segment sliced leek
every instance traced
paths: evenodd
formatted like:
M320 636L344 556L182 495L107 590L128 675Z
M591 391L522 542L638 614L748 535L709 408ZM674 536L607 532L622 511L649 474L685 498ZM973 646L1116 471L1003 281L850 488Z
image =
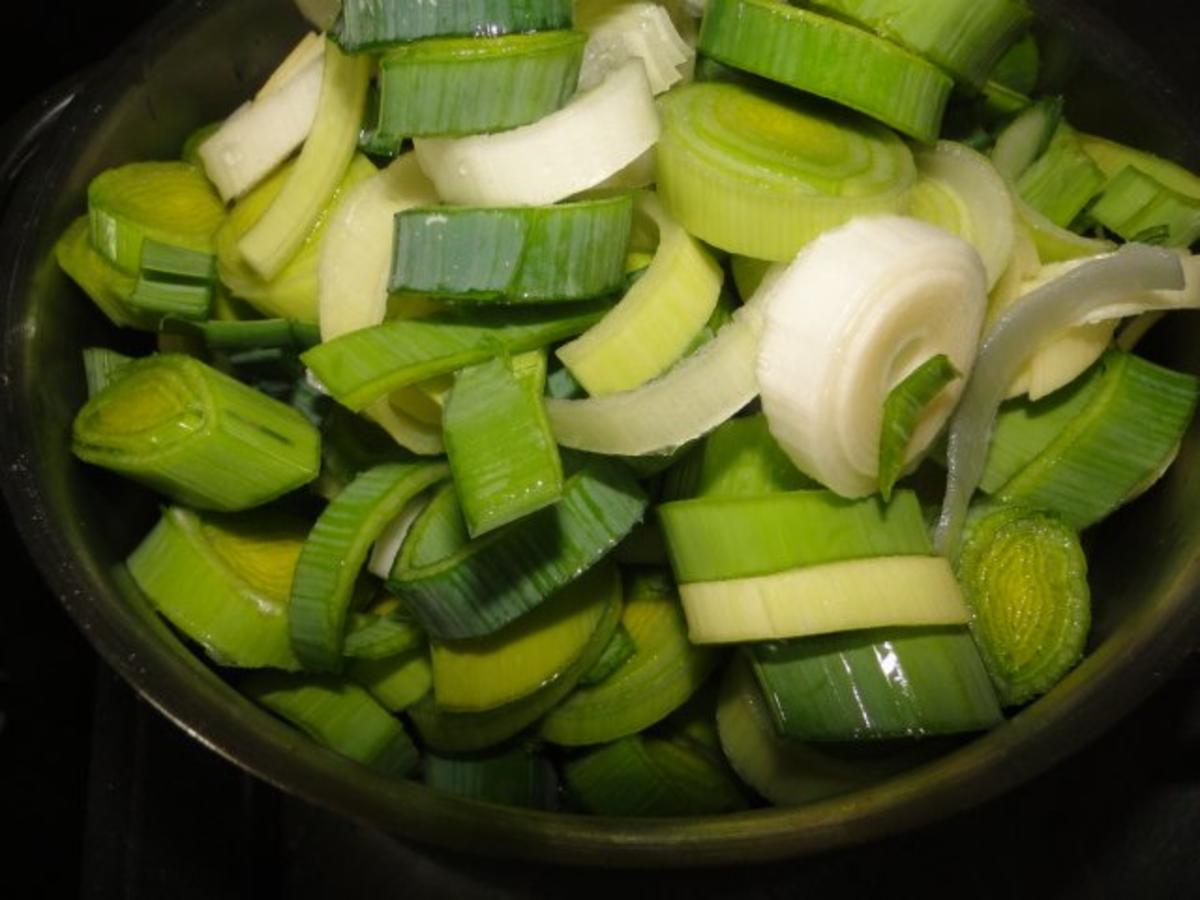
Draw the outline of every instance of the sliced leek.
M958 378L959 374L944 355L938 355L923 363L890 392L884 404L879 461L879 488L884 500L890 500L894 485L902 473L909 443L924 410L948 384Z
M1016 706L1048 691L1081 659L1091 620L1086 562L1077 534L1054 515L1009 506L979 515L966 532L956 568L972 613L971 630L1003 706Z
M219 665L252 668L269 667L295 671L301 667L291 649L288 636L288 603L295 565L304 543L305 522L261 511L242 518L197 514L182 507L171 507L128 559L129 572L138 586L163 616L198 645Z
M365 688L387 710L394 713L404 712L428 695L432 687L432 670L427 649L422 646L409 651L381 659L354 659L347 666L347 676Z
M1178 290L1186 286L1178 256L1169 251L1138 245L1128 245L1111 256L1082 265L1031 294L1004 313L986 335L979 352L979 358L950 427L947 455L949 473L946 494L937 528L936 544L940 552L952 555L956 550L970 499L978 485L985 466L987 449L999 403L1033 346L1093 312L1136 292L1147 290Z
M558 785L554 768L548 760L522 746L499 755L459 759L428 754L423 761L424 782L431 788L468 799L507 806L540 809L554 809L557 802Z
M1105 176L1083 149L1073 129L1064 123L1060 123L1043 154L1021 173L1016 183L1017 190L1026 203L1044 215L1057 226L1065 228L1069 226L1105 185Z
M723 281L722 271L710 254L666 213L656 196L645 192L637 198L637 213L652 220L659 231L659 245L652 262L621 301L603 320L578 338L557 350L559 359L592 397L635 389L661 375L681 357L714 311Z
M858 220L818 239L766 288L766 325L756 367L764 411L776 439L800 469L844 497L862 497L877 489L884 402L890 391L928 358L944 353L958 372L970 373L986 308L986 276L977 252L962 240L914 219L882 217ZM956 380L925 408L905 454L905 466L926 450L952 412L963 386Z
M689 639L695 644L734 643L769 640L889 626L908 626L966 624L969 616L948 561L940 557L905 555L833 562L762 576L681 585L680 592L689 627Z
M624 283L626 258L633 217L633 197L623 193L613 197L540 207L494 208L427 207L408 210L397 214L391 290L477 302L514 303L577 301L613 294Z
M610 75L598 87L577 96L568 106L532 124L495 134L454 139L444 138L417 139L414 144L418 159L444 201L457 204L491 206L552 204L600 184L643 155L659 139L659 121L643 64L634 59Z
M1127 240L1142 240L1166 246L1188 247L1200 238L1200 196L1189 196L1167 186L1136 166L1128 166L1109 181L1102 194L1089 210L1089 216L1107 229ZM1158 239L1149 241L1151 234Z
M445 465L432 464L385 464L370 469L360 475L338 495L322 513L307 540L297 566L289 614L293 649L306 668L319 671L338 671L341 665L346 618L354 584L371 546L391 520L417 495L448 475Z
M312 129L321 95L324 67L324 52L297 68L290 67L285 76L275 81L283 67L276 71L259 97L236 110L199 147L197 152L207 174L225 202L241 197L267 177L301 146ZM315 44L323 51L323 41ZM275 82L273 89L265 89Z
M424 0L345 0L334 36L347 52L373 51L393 45L429 38L455 35L488 38L514 33L569 28L572 21L572 3L568 0L480 0L437 3Z
M384 170L350 190L331 216L321 248L318 276L318 306L322 339L329 340L353 331L381 324L386 318L392 253L394 248L394 219L396 214L411 207L436 203L437 197L432 185L419 168L415 155L409 153L398 158Z
M84 461L111 469L198 509L233 511L257 507L315 479L319 465L319 434L299 412L188 356L163 354L131 362L121 378L90 399L74 419L72 451Z
M902 211L917 177L911 151L893 132L866 120L823 107L762 95L732 84L706 83L684 86L660 100L664 132L656 150L659 194L671 216L693 235L726 251L765 260L790 261L799 249L821 233L859 216Z
M694 49L682 39L667 10L657 3L637 2L606 5L592 15L578 14L577 27L588 35L579 81L580 90L587 90L601 83L605 77L631 59L640 58L645 66L651 89L655 95L661 94L683 79L695 55Z
M83 291L96 306L115 326L155 330L159 317L133 308L128 302L137 285L136 277L123 272L98 253L91 245L89 218L84 216L72 222L55 246L55 257L60 267Z
M253 228L240 240L238 247L249 266L266 281L275 278L303 245L311 229L332 197L355 153L370 73L369 59L347 57L331 42L327 41L320 101L311 132L295 164L274 200Z
M115 380L123 368L131 362L132 358L106 348L93 348L84 348L82 355L89 398L100 392Z
M771 0L710 0L699 38L699 51L725 64L759 75L849 107L874 118L920 141L934 141L954 82L937 67L891 43L845 23Z

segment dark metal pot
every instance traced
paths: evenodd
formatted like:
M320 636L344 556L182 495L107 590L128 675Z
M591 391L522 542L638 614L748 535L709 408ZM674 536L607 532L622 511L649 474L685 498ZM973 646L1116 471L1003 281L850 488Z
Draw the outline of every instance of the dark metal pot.
M304 28L288 0L191 0L177 3L79 85L67 85L11 125L0 152L0 185L7 207L0 240L4 332L0 349L0 439L4 492L30 550L65 607L104 658L147 699L199 741L282 788L394 834L468 851L557 862L634 865L693 865L746 862L814 852L905 830L981 802L1033 776L1091 740L1156 688L1200 640L1200 425L1187 436L1179 462L1160 485L1088 536L1096 614L1090 652L1084 663L1052 692L997 729L920 768L866 790L798 809L654 822L597 819L488 807L433 792L416 783L386 779L317 746L248 702L197 659L121 578L120 563L154 522L155 499L134 486L74 461L69 452L69 426L86 393L79 351L94 344L140 350L145 336L115 334L58 270L50 254L54 239L85 206L85 187L96 172L134 159L171 158L192 128L225 114L251 92ZM1137 48L1072 2L1037 3L1044 18L1061 26L1086 60L1085 73L1066 89L1072 122L1200 166L1200 121ZM1155 341L1154 356L1177 368L1200 371L1200 321L1182 314Z

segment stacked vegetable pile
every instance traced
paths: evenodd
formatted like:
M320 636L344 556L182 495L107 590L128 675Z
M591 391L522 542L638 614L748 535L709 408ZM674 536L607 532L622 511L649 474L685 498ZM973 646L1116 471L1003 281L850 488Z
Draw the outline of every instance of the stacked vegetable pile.
M1083 655L1091 613L1080 532L1148 488L1167 469L1194 414L1200 383L1131 353L1155 316L1200 305L1200 267L1186 248L1200 236L1200 179L1164 160L1072 129L1056 96L1036 100L1039 50L1020 0L879 0L640 2L348 0L314 6L327 36L308 35L247 104L188 140L182 161L134 163L99 175L57 250L62 267L115 324L158 334L158 351L135 360L101 348L84 355L90 398L74 423L75 454L152 487L171 504L127 563L136 587L250 697L336 751L378 770L490 802L623 815L688 815L811 801L882 778L928 755L928 736L978 732L1052 687Z

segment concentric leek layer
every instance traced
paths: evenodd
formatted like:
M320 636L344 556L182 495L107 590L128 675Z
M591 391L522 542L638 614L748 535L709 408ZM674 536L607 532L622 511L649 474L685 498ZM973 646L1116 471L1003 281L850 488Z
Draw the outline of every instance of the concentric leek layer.
M926 58L971 84L981 84L1030 20L1030 11L1022 0L872 0L811 0L809 5L876 31Z
M922 142L936 140L953 81L935 66L888 41L844 23L773 0L712 0L707 8L700 36L699 50L721 62L842 104L872 117Z
M972 613L971 630L1003 705L1019 705L1047 691L1081 659L1090 623L1090 598L1085 557L1075 532L1054 515L1009 506L984 515L969 528L956 568Z
M530 123L562 107L571 98L577 84L586 36L574 31L555 31L488 38L441 38L412 43L396 48L380 60L380 97L377 133L381 138L398 140L414 136L459 135L498 131Z
M660 102L664 132L657 148L659 193L670 213L689 233L730 252L762 259L785 261L820 233L862 215L899 211L917 179L911 151L889 130L849 115L777 101L732 84L708 83L688 86L666 95Z
M569 28L572 22L572 0L450 0L440 3L423 0L347 0L342 5L342 14L332 34L346 52L359 52L422 39L454 35L490 38L512 33Z

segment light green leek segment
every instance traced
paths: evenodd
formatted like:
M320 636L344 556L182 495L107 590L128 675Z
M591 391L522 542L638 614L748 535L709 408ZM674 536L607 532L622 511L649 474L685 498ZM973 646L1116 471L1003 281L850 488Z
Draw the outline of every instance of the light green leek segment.
M1171 190L1193 199L1200 198L1200 176L1170 160L1099 137L1080 133L1079 138L1083 147L1110 180L1129 167L1138 169Z
M459 713L442 710L437 706L431 693L408 711L424 743L437 753L471 753L498 745L529 727L567 696L583 676L596 664L619 624L621 616L620 581L613 581L614 592L610 597L604 616L580 657L554 681L532 695L505 706L479 713Z
M1042 99L1027 108L1009 124L998 136L991 152L991 159L998 172L1008 181L1015 183L1035 161L1045 153L1056 133L1062 118L1062 99L1057 96Z
M622 624L636 648L634 655L612 675L596 685L580 687L545 717L540 726L541 737L553 743L568 746L597 744L636 734L665 718L689 699L699 688L719 660L714 649L693 646L688 642L685 621L675 592L665 574L653 573L634 577L628 586Z
M1020 450L1030 454L1018 470L991 491L994 498L1059 514L1072 528L1083 529L1107 516L1160 474L1175 454L1195 411L1200 383L1194 376L1166 369L1119 350L1110 351L1087 377L1087 381L1062 400L1053 396L1037 403L1023 404L1001 415L996 431L998 446L991 451L992 485L1001 480L993 467L1015 468L1013 456Z
M890 500L895 483L902 474L910 441L924 410L945 387L961 376L943 353L929 359L912 372L891 391L885 400L879 454L879 482L880 492L885 500Z
M1075 532L1054 515L1015 507L1003 507L980 515L968 528L956 567L972 616L970 628L1003 706L1020 705L1048 691L1080 660L1091 621L1086 559Z
M852 501L825 490L806 490L755 496L709 497L662 504L658 510L676 578L681 584L750 578L805 567L872 557L927 556L933 553L919 503L914 493L900 490L889 504L876 497Z
M599 815L629 817L677 817L725 813L745 808L745 800L736 781L706 754L693 747L656 738L635 735L598 748L567 762L564 768L564 777L570 792L588 811Z
M1089 211L1091 218L1124 239L1175 247L1188 247L1200 238L1200 197L1191 197L1170 188L1135 166L1129 166L1110 180L1099 198Z
M83 216L74 221L63 234L55 246L55 257L60 267L83 291L96 306L115 326L156 330L158 317L134 308L128 302L137 285L137 278L119 270L93 248L91 243L89 217Z
M259 221L239 242L239 248L248 265L267 281L276 277L304 244L307 236L334 194L355 153L371 70L369 58L345 56L333 42L327 42L321 98L311 132L295 164L275 199Z
M770 712L747 659L740 653L729 665L721 682L716 718L721 747L732 768L744 782L769 801L780 806L798 806L859 789L897 772L911 761L892 747L887 755L876 758L852 755L831 746L784 739L777 732Z
M928 143L936 139L953 81L935 66L892 43L847 24L773 0L710 0L704 17L698 45L701 52L725 64L825 98L872 117L917 140Z
M429 207L404 211L396 217L395 248L390 290L478 302L523 303L583 300L604 296L619 290L625 280L625 265L633 214L632 196L622 193L613 197L540 207L494 208Z
M93 348L85 348L82 354L89 398L103 390L119 376L119 372L134 359L106 348Z
M218 665L251 668L300 669L300 664L290 648L288 633L288 603L295 566L304 542L305 522L262 511L242 516L200 515L181 507L170 507L128 560L130 574L158 611L187 637L198 643Z
M140 271L145 241L150 240L167 245L206 254L213 253L213 235L222 222L226 210L200 169L183 162L138 162L103 172L92 181L87 192L92 246L105 259L124 272L134 275Z
M429 693L432 687L432 668L426 648L422 646L401 654L381 659L357 659L350 661L347 667L347 676L362 686L386 709L394 713L405 712Z
M592 304L549 309L491 310L465 317L455 314L439 314L420 320L398 320L347 334L306 352L301 358L338 402L358 412L399 389L473 365L505 352L523 353L580 333L598 321L607 307Z
M562 30L488 37L449 37L424 40L392 48L379 60L379 116L376 132L381 140L398 142L407 137L455 136L502 131L533 122L561 108L571 99L577 85L587 36L579 32Z
M908 738L986 730L1002 721L1002 716L990 679L966 628L892 629L858 633L835 634L789 642L759 644L753 650L755 675L764 693L778 732L786 738L816 741L851 741Z
M190 357L165 353L129 363L121 378L90 399L74 420L73 451L81 460L108 468L147 485L180 502L201 509L233 511L257 507L315 479L319 468L319 434L299 412Z
M699 239L729 252L764 260L788 261L813 238L858 216L902 211L917 175L910 149L892 132L866 120L823 107L762 95L732 84L706 83L685 86L659 99L664 130L656 151L659 196L675 221Z
M458 504L435 498L417 520L389 578L389 587L408 602L414 616L431 636L443 639L464 639L490 634L529 612L607 555L641 521L647 501L634 479L614 461L590 459L566 480L560 502L473 541L468 541Z
M424 782L431 788L469 799L511 807L551 809L556 805L558 786L555 771L549 761L525 748L516 748L499 755L461 759L427 755L423 761Z
M658 248L651 263L619 303L603 320L583 335L557 350L557 356L592 397L633 389L662 374L686 352L712 314L719 299L723 278L720 268L704 247L669 217L656 195L643 193L637 197L637 213L653 222L659 234Z
M342 14L333 32L334 39L349 53L368 51L427 38L455 35L491 38L506 34L569 28L572 22L573 4L570 0L480 0L434 3L423 0L344 0Z
M418 760L418 752L400 722L376 702L366 690L355 684L330 676L259 673L240 683L239 688L254 701L285 719L322 745L342 755L387 775L402 777L414 768Z
M1040 66L1040 52L1035 36L1031 33L1026 33L1021 39L1017 40L997 62L989 74L989 85L998 85L1016 94L1029 96L1036 90Z
M545 412L543 400L546 377L546 353L538 351L509 359L498 358L458 372L446 404L443 428L450 467L470 536L477 537L559 501L563 487L562 463Z
M909 0L812 0L809 6L871 29L929 60L971 85L978 86L988 77L1031 20L1031 12L1022 0L924 0L915 3Z
M680 593L689 626L689 639L696 644L742 643L882 627L965 624L970 617L948 561L940 557L908 555L849 560L799 568L771 575L680 585Z
M416 496L449 475L447 467L436 463L396 463L379 465L362 473L326 507L309 536L297 566L289 615L293 649L306 668L319 671L339 671L341 667L346 618L354 585L372 545L392 519Z
M619 574L613 565L603 564L593 568L536 609L492 635L464 641L433 641L432 648L434 694L438 707L447 711L480 712L505 706L536 693L562 677L580 659L604 617L612 598L620 594Z
M589 687L600 684L618 672L637 652L637 646L624 626L620 626L614 634L597 662L580 680L580 686Z
M1066 227L1072 223L1094 197L1104 188L1106 179L1103 173L1084 151L1074 131L1064 123L1060 122L1045 152L1022 173L1016 182L1017 190L1025 201L1059 227Z

